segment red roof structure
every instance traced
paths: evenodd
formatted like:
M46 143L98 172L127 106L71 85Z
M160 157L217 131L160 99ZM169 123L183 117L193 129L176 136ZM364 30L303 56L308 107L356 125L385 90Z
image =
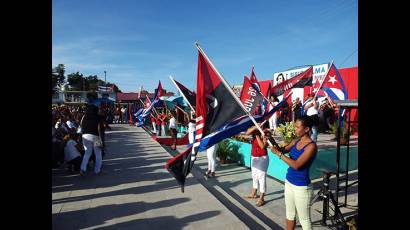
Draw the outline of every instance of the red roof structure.
M140 98L143 99L147 98L146 97L146 95L150 98L152 99L154 97L154 93L146 93L146 91L142 91L144 92L141 92ZM166 93L162 96L171 97L169 96L173 96L176 95L172 92L168 92Z
M117 93L116 100L116 102L126 102L139 101L139 99L145 100L146 96L146 95L150 98L152 99L154 97L154 93L148 93L147 91L143 91L142 90L141 95L138 93ZM169 97L176 95L172 92L168 92L163 95Z
M138 101L139 96L138 93L117 93L116 101L118 102L129 101Z
M146 94L149 98L153 98L154 97L154 93L147 93L146 91L142 91L144 92L141 92L140 98L143 99L147 98L146 97Z

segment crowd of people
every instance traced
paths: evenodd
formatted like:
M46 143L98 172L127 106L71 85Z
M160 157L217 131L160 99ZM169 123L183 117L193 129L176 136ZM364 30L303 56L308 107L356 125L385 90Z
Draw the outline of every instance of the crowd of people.
M303 105L302 103L299 97L298 97L290 103L285 103L283 107L272 115L269 120L269 127L274 135L276 132L276 130L280 124L284 124L286 122L296 121L300 117L305 114L311 117L314 122L312 130L312 139L317 142L317 136L319 132L325 132L330 130L332 125L335 121L337 117L337 107L332 100L329 100L327 96L323 97L319 99L313 94L309 94L305 99ZM278 97L272 96L270 97L269 112L275 106L279 103Z
M73 173L79 171L81 175L85 175L85 173L92 163L94 164L94 171L97 175L101 172L102 164L102 159L105 155L105 130L110 128L109 124L118 123L128 123L129 115L125 106L115 105L108 105L104 104L98 106L92 104L78 105L52 105L52 167L55 168L65 165L69 171Z
M151 131L157 136L172 136L170 124L176 130L181 132L181 128L188 129L188 124L190 119L190 115L185 111L181 108L169 109L164 107L164 108L159 107L153 110L150 114L150 121ZM173 118L176 120L171 123L171 118Z

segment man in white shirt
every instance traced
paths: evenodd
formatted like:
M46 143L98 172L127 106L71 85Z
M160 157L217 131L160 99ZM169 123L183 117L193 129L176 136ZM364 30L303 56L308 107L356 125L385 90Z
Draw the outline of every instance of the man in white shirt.
M121 123L126 123L126 110L127 110L124 106L122 109L121 107L122 118L121 119Z
M69 116L66 122L66 126L67 125L69 129L76 129L77 128L75 122L74 124L73 120L71 116Z
M272 131L274 133L277 128L278 124L277 125L278 116L278 112L277 110L269 119L269 127ZM276 97L272 96L270 98L270 102L268 106L269 110L267 111L271 111L278 103L278 99Z
M312 117L311 118L313 122L311 138L314 142L317 142L318 132L319 119L318 110L319 106L316 97L313 97L311 102L309 102L305 105L306 115L310 117ZM314 96L312 95L308 96L310 97Z
M55 126L56 129L60 129L64 134L67 134L69 131L68 127L66 123L66 120L64 116L62 116L57 122Z
M177 132L177 126L175 116L176 116L175 111L171 111L170 115L169 126L170 131L171 135L173 141L172 142L171 148L172 150L176 150Z
M191 119L188 124L188 132L189 144L193 144L194 143L195 133L196 126L195 119L195 115L192 115L191 113Z
M72 173L73 171L77 171L81 168L80 167L82 160L81 154L77 148L78 144L74 139L75 139L75 134L70 134L70 137L66 144L64 148L64 160L70 165Z

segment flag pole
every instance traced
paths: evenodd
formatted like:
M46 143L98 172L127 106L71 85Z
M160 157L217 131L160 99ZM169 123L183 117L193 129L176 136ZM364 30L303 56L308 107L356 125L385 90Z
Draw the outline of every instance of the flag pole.
M191 104L190 104L188 100L179 88L174 80L171 75L169 77L176 87L180 92L182 96L185 100L193 112L195 113L195 111Z
M156 114L158 117L158 112L156 110L154 106L153 109L153 110ZM151 104L152 102L150 100L147 95L146 96L150 102ZM144 105L145 105L145 103L143 103ZM144 106L144 107L145 107L145 106Z
M262 95L265 100L271 105L274 107L275 106L272 101L271 101L262 94L262 92L259 92L257 89L256 92L257 90L260 94L261 95ZM290 94L293 94L293 91L289 91L291 92L286 96L292 95ZM261 126L263 124L262 122ZM266 109L268 109L267 107Z
M253 87L265 100L268 101L269 104L273 106L274 106L273 103L274 102L269 101L269 99L263 95L264 94L260 91L256 89L255 88L251 82L252 89ZM254 74L254 65L252 65L252 71ZM252 77L252 72L251 75Z
M167 105L166 100L163 100L165 108L165 114L166 114L170 113L168 108Z
M228 84L207 56L201 48L198 42L195 42L195 44L197 48L206 59L213 69L217 74L220 79L225 86L233 97L243 110L249 117L251 120L255 125L260 132L263 137L264 135L264 133L260 126L258 124L253 117L247 110L239 99L235 94ZM273 145L268 138L267 140L269 145L272 146L274 146Z
M143 105L144 106L143 109L145 108L145 103L139 98L140 101Z
M332 60L330 65L327 71L326 72L326 73L317 91L316 92L314 97L316 97L320 89L321 89L324 82L328 73L329 72L331 67L332 67L333 63L333 60Z
M267 101L268 101L269 104L273 106L274 106L273 102L271 102L266 96L265 97L261 91L255 90ZM254 88L253 85L252 87Z
M188 113L183 110L183 109L176 105L174 106L183 112L183 113L188 115Z

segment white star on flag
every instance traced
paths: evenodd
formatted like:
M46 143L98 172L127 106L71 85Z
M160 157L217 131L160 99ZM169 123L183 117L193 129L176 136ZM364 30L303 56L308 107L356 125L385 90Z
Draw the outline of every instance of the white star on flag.
M337 76L330 76L329 82L331 82L334 86L334 84L337 80L334 78Z

